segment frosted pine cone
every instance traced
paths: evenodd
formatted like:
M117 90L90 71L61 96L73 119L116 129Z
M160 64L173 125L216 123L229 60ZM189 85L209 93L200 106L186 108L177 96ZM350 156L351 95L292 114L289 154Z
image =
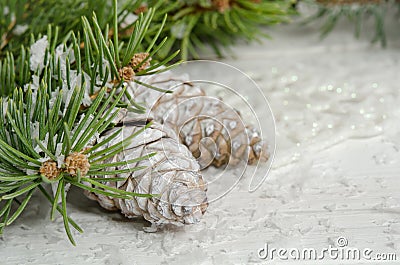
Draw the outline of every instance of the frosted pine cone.
M173 132L169 132L158 124L154 124L134 138L132 142L120 153L105 163L135 159L157 151L157 154L151 158L132 164L106 170L115 170L145 166L145 169L129 173L109 177L127 178L123 181L106 183L109 185L126 191L140 193L158 194L161 196L151 198L137 197L131 200L111 198L103 195L86 192L87 197L98 201L101 206L109 210L120 209L123 214L129 218L140 216L154 224L192 224L198 222L208 206L206 194L206 185L199 171L199 165L190 152L185 146L176 142ZM122 133L115 139L102 148L106 148L122 140L140 130L144 126L125 118ZM100 141L117 130L112 128Z
M221 99L206 96L205 92L199 87L188 82L189 78L185 76L177 76L168 71L141 80L142 82L153 85L160 88L173 91L173 93L165 94L131 83L131 92L137 102L143 102L149 110L148 115L158 122L173 129L179 137L181 143L185 144L198 160L202 168L212 165L217 167L224 166L228 164L235 165L242 161L246 161L251 164L259 160L266 161L269 156L267 150L267 145L262 140L258 132L251 127L244 124L238 112L227 105Z

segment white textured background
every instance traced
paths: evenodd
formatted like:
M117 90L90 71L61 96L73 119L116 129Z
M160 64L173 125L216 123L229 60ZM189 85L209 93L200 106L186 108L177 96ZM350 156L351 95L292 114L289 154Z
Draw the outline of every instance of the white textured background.
M254 194L247 191L249 179L245 177L227 196L211 204L200 224L182 228L169 227L157 233L144 233L142 227L149 225L141 221L129 221L118 214L105 212L94 202L87 200L77 189L68 194L70 214L86 231L83 235L75 235L78 246L73 248L66 239L61 218L51 222L48 217L49 203L37 195L23 216L6 230L0 241L0 264L254 264L284 264L290 262L260 260L255 252L266 243L275 248L306 247L320 249L333 245L338 236L346 237L351 247L370 248L377 252L396 252L400 261L400 51L400 36L398 22L388 26L389 46L385 49L370 44L368 39L354 40L350 25L343 23L326 40L319 41L317 28L313 26L301 27L295 25L275 27L271 32L273 39L262 44L239 45L233 50L237 57L223 61L239 68L253 77L263 90L275 115L277 131L277 154L267 181ZM364 264L360 262L327 261L322 264ZM253 107L262 112L266 107L261 103ZM301 261L296 264L316 264ZM204 174L214 174L212 169Z

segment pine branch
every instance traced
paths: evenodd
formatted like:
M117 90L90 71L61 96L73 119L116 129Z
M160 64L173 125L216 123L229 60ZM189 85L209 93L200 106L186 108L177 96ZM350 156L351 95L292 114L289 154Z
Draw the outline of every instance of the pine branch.
M134 40L143 40L135 43L147 48L147 54L154 43L160 45L160 41L154 42L159 36L161 41L166 37L172 35L163 47L157 54L156 59L164 60L173 50L182 49L181 58L185 59L199 56L198 51L208 46L214 47L216 54L222 54L222 48L231 46L238 39L243 39L247 41L257 40L266 35L259 28L264 25L271 25L288 21L288 15L294 10L290 7L297 1L293 0L215 0L175 1L166 0L158 1L126 0L122 6L115 12L111 5L113 1L79 0L70 0L60 1L56 0L44 1L23 0L19 1L11 0L5 0L4 4L0 4L0 13L6 13L5 19L0 24L0 38L4 39L0 48L0 57L6 57L7 51L11 51L18 56L20 45L29 46L31 42L31 35L46 34L48 25L52 24L54 28L58 28L54 35L61 36L67 36L71 30L85 38L84 31L80 20L82 16L91 17L92 12L96 13L99 28L108 33L113 39L113 45L118 46L115 27L118 23L120 35L127 43L133 33L132 22L137 14L147 13L151 9L155 9L154 18L149 20L143 20L144 24L139 26L148 27L148 34L135 36ZM121 68L119 53L115 56L117 68ZM126 63L131 57L127 53L122 62ZM57 38L56 44L63 43L64 38ZM111 30L106 30L107 24L113 25ZM151 20L151 27L147 24ZM50 38L56 37L47 35Z
M234 0L196 1L151 1L146 4L150 7L156 6L158 11L155 16L155 25L160 24L164 17L164 13L169 15L166 24L162 31L161 36L172 35L164 49L160 51L159 55L162 59L168 55L171 49L181 48L181 57L185 60L192 57L199 58L197 50L212 46L217 54L222 54L222 48L229 47L238 39L243 39L247 41L259 40L262 37L267 36L260 30L260 26L271 25L288 21L288 16L291 12L291 6L294 1L268 1ZM146 6L142 6L142 11L146 13ZM155 33L157 29L152 30Z
M66 186L71 185L93 192L116 198L132 199L134 197L151 197L155 194L143 194L119 190L92 179L98 176L105 178L110 177L107 182L118 181L115 174L132 172L144 168L140 167L131 167L125 170L105 170L105 167L113 167L120 166L122 162L104 163L108 158L123 151L135 137L150 125L124 139L117 141L118 134L112 134L104 142L96 143L96 139L110 128L114 126L121 107L141 111L145 110L126 95L124 68L131 68L132 77L156 73L174 57L150 65L150 54L154 54L163 45L156 45L158 35L152 37L152 43L144 49L143 41L155 12L151 8L146 14L142 14L133 26L134 31L127 45L119 40L117 17L121 15L117 8L117 2L113 0L113 25L114 35L110 37L108 26L102 27L94 13L90 22L86 17L82 18L82 33L72 31L59 45L57 28L48 27L47 35L35 40L32 35L30 49L22 48L16 61L11 51L0 63L0 92L3 97L0 102L0 200L7 201L0 211L0 232L18 218L28 204L34 191L39 189L51 204L51 220L56 210L61 213L68 238L75 245L70 226L82 231L67 215L66 200ZM57 190L52 198L43 186L49 183L57 185ZM126 165L150 158L152 154L125 161ZM20 197L24 198L16 211L12 211L12 204ZM98 147L114 142L99 152ZM57 204L61 201L61 207Z
M31 153L20 153L23 135L18 135L15 142L8 142L8 139L0 138L0 152L9 153L10 159L21 163L13 163L14 167L19 170L19 174L11 172L5 163L0 163L0 173L5 176L0 179L0 199L11 201L17 197L26 194L25 198L15 213L11 217L7 214L11 208L11 203L7 203L1 212L5 214L1 226L8 226L19 216L29 201L34 190L45 182L58 182L59 187L55 196L53 202L61 196L63 202L62 213L67 233L72 243L74 244L68 224L65 206L65 200L64 187L69 183L78 187L98 192L99 190L88 187L80 182L84 181L94 184L87 177L109 175L114 176L117 172L107 172L98 164L108 157L106 151L103 156L98 157L92 168L89 162L92 158L93 151L89 150L86 154L81 154L94 132L101 134L112 121L111 117L118 111L115 106L122 94L111 104L109 109L100 107L100 110L96 110L100 105L94 104L87 110L91 113L95 113L94 118L86 123L84 131L76 130L81 124L74 123L71 129L66 130L62 126L55 131L53 139L47 138L47 142L42 142L37 138L24 139L24 144L32 146ZM40 103L32 99L28 100L22 90L18 90L9 102L7 110L8 118L1 116L0 120L5 126L5 135L13 135L12 130L20 130L34 131L33 124L38 121L33 119L27 128L23 122L21 128L18 120L20 115L15 102L33 102L34 109L39 104L38 111L47 117L51 111L49 105ZM127 198L135 196L151 196L153 195L123 192L100 184L94 183L105 190L103 194L119 198ZM69 142L73 143L75 138L77 144L71 148L71 152L66 148L63 152L58 149L50 150L44 146L49 146L49 142L55 139L61 134L61 143ZM75 109L81 106L82 93L78 90L75 94L80 100L71 100L65 109ZM75 112L71 111L64 116L56 116L56 123L62 123L67 127L67 122ZM104 92L96 99L99 103L103 101L108 105L115 89L107 97ZM42 85L38 88L43 97L48 96L46 86ZM149 156L124 162L128 164L147 158ZM76 173L77 169L86 177L79 179ZM119 144L129 144L129 138ZM57 206L53 203L52 217ZM121 163L117 162L106 165L116 166ZM122 152L122 147L118 146L113 147ZM43 128L48 136L47 126ZM128 171L133 172L137 168L132 168ZM72 133L66 135L65 130ZM60 161L59 157L67 157ZM32 165L29 169L24 165ZM27 93L31 98L33 93ZM85 88L76 88L80 91ZM28 118L27 113L23 117ZM72 157L69 163L68 157ZM53 122L49 120L47 124Z
M361 35L363 21L370 17L372 17L375 21L375 34L372 40L373 43L379 41L382 47L386 47L386 37L384 25L385 18L388 10L395 6L398 6L398 1L390 0L337 0L333 1L319 0L313 1L303 1L311 5L317 6L318 10L315 14L308 18L303 23L305 24L314 21L321 21L321 38L326 37L334 28L338 20L345 18L354 23L355 27L354 34L357 39Z
M0 4L0 14L4 15L4 19L0 20L0 59L5 53L5 51L11 51L16 55L21 45L28 46L30 43L31 33L35 36L46 33L49 23L59 28L58 35L61 41L72 30L76 34L83 33L81 21L81 16L90 17L94 11L97 14L100 27L103 29L114 20L114 11L112 7L112 1L82 0L65 0L61 1L57 0L3 0ZM139 7L142 1L138 0L126 0L119 7L117 13L119 22L126 17L127 13L131 12Z

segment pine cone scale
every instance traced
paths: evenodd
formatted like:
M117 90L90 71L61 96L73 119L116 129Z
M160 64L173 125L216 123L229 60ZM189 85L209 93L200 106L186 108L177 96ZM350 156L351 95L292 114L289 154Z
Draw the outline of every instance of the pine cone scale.
M194 84L190 83L187 79L174 77L171 72L165 72L147 81L151 84L161 87L174 88L172 93L159 96L154 102L150 102L149 98L154 99L155 97L149 97L147 89L140 86L131 91L137 99L143 99L151 109L149 115L165 126L172 128L179 137L181 143L185 144L196 158L202 168L212 165L219 167L226 165L235 165L242 161L246 161L250 164L254 163L258 160L264 160L268 159L267 144L258 144L262 140L258 137L252 137L253 132L249 131L244 124L240 115L236 110L226 104L220 99L213 97L208 97L202 89ZM213 139L214 143L202 142L205 138Z
M136 197L130 200L122 199L112 199L105 196L96 196L95 199L99 201L100 205L108 209L115 209L119 208L124 215L130 218L140 216L153 223L158 224L171 223L176 225L197 222L206 209L204 202L207 202L205 183L199 172L200 168L190 152L184 145L177 143L175 134L170 136L162 126L156 123L133 139L123 152L115 156L110 160L119 161L125 161L135 157L142 156L157 152L155 156L150 157L149 159L140 161L130 165L122 165L109 170L113 170L126 169L130 167L147 166L144 169L125 174L119 174L118 177L123 177L127 179L123 182L118 182L116 186L120 189L130 192L145 194L158 194L159 196L150 198L140 197ZM134 126L124 126L119 140L131 135L141 128ZM115 129L111 129L107 134L112 134ZM113 140L106 145L114 145Z

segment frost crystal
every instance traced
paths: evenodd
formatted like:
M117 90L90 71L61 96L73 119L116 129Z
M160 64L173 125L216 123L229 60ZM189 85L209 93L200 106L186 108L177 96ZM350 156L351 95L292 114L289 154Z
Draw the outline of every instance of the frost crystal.
M66 156L62 154L62 143L58 143L56 146L56 150L55 155L57 158L57 162L56 160L58 168L61 168L64 163L65 157Z
M28 25L16 25L13 31L13 35L14 34L18 36L24 34L28 28Z
M39 172L37 170L27 169L26 170L26 174L29 175L35 175ZM36 166L37 165L31 162L28 162L28 165L32 166Z
M32 75L32 82L24 85L24 92L25 92L30 88L34 94L38 89L39 87L39 76L35 75ZM36 97L37 96L34 96L32 97L33 103L35 103Z
M39 127L40 129L39 123L40 122L36 121L32 124L31 129L31 133L32 139L34 139L38 137L39 137Z
M38 70L40 74L44 67L44 57L45 59L46 47L47 49L49 42L48 44L47 36L44 36L44 37L38 40L33 44L31 45L30 49L31 53L30 62L30 70L36 72L34 71Z
M5 6L3 10L3 15L5 16L9 14L9 7L7 6Z
M128 26L133 24L138 18L138 16L137 15L132 13L128 13L125 18L123 22L121 23L121 27L128 27Z
M193 140L192 136L186 136L185 140L186 144L191 145Z
M1 102L2 102L2 106L1 105L0 107L2 107L3 112L4 117L5 116L7 109L8 104L8 100L7 98L3 98Z
M85 73L84 74L84 82L82 85L82 76L81 74L77 74L77 71L73 70L73 72L71 69L70 74L70 83L71 89L69 89L67 84L68 84L66 80L63 80L63 91L65 91L62 96L63 97L63 101L67 107L70 102L75 87L80 87L84 85L85 87L85 91L84 96L82 100L82 104L85 106L89 106L92 102L90 98L89 92L90 84L91 81L89 76ZM67 109L64 109L64 114L66 113Z
M214 124L210 123L206 126L206 134L207 136L211 135L214 131L215 127L214 129Z
M182 39L184 36L187 26L187 24L183 22L184 23L178 23L174 24L171 28L171 32L172 36L173 36L178 39Z

